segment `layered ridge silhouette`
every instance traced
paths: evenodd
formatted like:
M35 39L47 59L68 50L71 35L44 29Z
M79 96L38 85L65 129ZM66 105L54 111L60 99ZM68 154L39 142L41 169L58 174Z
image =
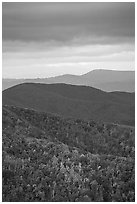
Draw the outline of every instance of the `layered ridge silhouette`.
M105 70L99 69L101 70L94 70L87 73L83 75L72 75L68 74L55 77L47 78L26 79L3 79L3 90L4 90L15 85L23 83L44 83L48 84L55 83L62 83L76 85L82 85L89 86L101 89L102 90L110 92L113 91L119 91L134 92L135 90L135 72L133 71L119 71Z

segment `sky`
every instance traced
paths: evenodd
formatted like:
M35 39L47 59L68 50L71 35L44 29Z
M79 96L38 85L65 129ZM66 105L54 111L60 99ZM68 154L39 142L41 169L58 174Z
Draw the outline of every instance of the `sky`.
M52 3L43 2L39 3L33 2L29 3L25 2L2 2L2 72L3 78L42 78L66 74L71 74L80 75L95 69L128 70L135 70L135 4L132 2L125 2L121 3L117 2L105 3L95 3L91 2L85 3Z

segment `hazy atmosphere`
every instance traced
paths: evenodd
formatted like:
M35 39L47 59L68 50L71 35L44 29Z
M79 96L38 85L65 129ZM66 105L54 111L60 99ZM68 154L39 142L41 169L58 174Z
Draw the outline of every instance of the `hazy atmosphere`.
M22 78L49 77L64 74L82 74L95 69L131 70L135 69L134 59L135 55L134 47L135 35L134 25L135 21L135 12L134 3L7 3L5 1L2 5L2 18L3 62L3 78Z
M8 202L100 202L135 202L135 3L91 3L33 3L7 3L3 2L2 7L2 45L3 69L2 88L2 202Z

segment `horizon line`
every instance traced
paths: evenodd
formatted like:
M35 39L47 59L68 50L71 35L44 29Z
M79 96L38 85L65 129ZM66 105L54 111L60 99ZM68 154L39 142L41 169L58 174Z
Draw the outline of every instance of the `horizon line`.
M53 76L45 77L39 77L25 78L27 77L20 78L14 77L16 78L11 77L13 78L7 77L2 77L2 79L13 79L17 80L22 79L45 79L57 77L62 76L68 75L77 76L81 76L89 73L93 71L110 71L125 72L135 72L135 70L124 70L110 69L103 69L99 68L101 69L94 69L83 74L78 75L74 74L69 74L65 73L67 74L62 74Z

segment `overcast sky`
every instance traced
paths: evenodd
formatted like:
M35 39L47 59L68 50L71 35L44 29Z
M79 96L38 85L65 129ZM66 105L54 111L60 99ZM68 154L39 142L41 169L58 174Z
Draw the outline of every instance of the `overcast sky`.
M82 74L95 69L135 70L135 52L134 48L135 34L135 10L134 3L26 3L12 3L4 2L2 5L2 27L3 49L3 78L16 78L49 77L67 73L74 74Z

